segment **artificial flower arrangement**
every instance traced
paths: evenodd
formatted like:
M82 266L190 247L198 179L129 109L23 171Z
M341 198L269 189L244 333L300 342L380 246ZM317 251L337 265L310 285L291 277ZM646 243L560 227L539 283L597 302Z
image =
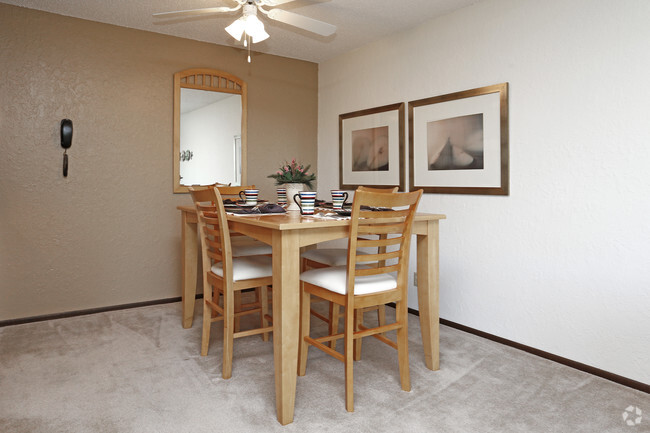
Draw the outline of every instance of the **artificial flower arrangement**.
M277 185L281 185L289 183L299 183L307 185L311 189L313 188L312 183L316 178L315 173L309 173L308 171L311 165L304 166L296 162L295 158L290 162L285 162L276 173L270 175L267 177L275 179Z

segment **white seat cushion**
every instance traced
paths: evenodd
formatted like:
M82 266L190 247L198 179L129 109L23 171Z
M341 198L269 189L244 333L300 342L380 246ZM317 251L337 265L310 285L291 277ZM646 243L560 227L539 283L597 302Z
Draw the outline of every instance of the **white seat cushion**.
M268 255L272 254L272 247L259 241L249 241L249 242L238 244L232 244L232 253L233 257L239 257L261 255Z
M267 277L272 275L272 261L271 257L265 256L249 256L245 257L233 258L233 280L237 281L250 279ZM222 263L220 262L215 264L211 267L211 271L218 276L223 277L223 270Z
M302 255L303 258L329 266L343 266L347 264L348 250L339 248L324 248L320 249L313 249L305 251ZM357 255L365 255L365 252L358 251Z
M301 280L308 283L319 286L336 293L347 294L347 279L346 281L347 266L335 266L337 267L320 268L306 271L301 274ZM359 295L375 293L397 288L397 281L394 274L380 274L378 275L360 276L355 278L355 284L354 291L355 295Z

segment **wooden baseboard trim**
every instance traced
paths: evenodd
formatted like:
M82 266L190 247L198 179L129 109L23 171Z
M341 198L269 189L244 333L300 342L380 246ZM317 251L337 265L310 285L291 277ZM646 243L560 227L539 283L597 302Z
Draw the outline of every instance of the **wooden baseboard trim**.
M650 394L650 385L585 364L538 349L482 331L441 318L440 324L454 328L511 347L515 348L540 357L593 375L642 392Z
M642 392L650 394L650 385L585 364L544 351L491 334L486 332L444 319L440 318L439 321L441 325L447 326L511 347L515 348L540 357L593 375ZM414 315L419 316L419 311L411 308L408 308L409 313ZM392 304L393 308L396 305Z
M4 327L9 326L36 322L66 318L93 314L112 311L136 308L147 306L157 305L177 302L181 302L181 297L170 298L118 305L73 311L58 313L6 320L0 321L0 327Z

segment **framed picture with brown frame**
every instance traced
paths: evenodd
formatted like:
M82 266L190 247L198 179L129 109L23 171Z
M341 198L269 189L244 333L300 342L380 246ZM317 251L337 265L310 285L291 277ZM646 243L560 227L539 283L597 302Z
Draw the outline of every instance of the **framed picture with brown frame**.
M382 187L397 187L401 191L405 191L405 176L404 172L405 154L405 103L399 103L339 115L339 180L340 188L350 190L355 189L359 186Z
M508 83L493 85L409 102L409 190L422 189L427 193L509 195Z

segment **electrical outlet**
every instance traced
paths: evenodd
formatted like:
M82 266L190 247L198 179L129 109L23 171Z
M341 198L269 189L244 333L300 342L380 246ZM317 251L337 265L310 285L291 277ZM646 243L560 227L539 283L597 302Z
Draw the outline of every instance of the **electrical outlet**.
M418 287L417 286L417 272L414 272L413 275L413 282L414 286Z

